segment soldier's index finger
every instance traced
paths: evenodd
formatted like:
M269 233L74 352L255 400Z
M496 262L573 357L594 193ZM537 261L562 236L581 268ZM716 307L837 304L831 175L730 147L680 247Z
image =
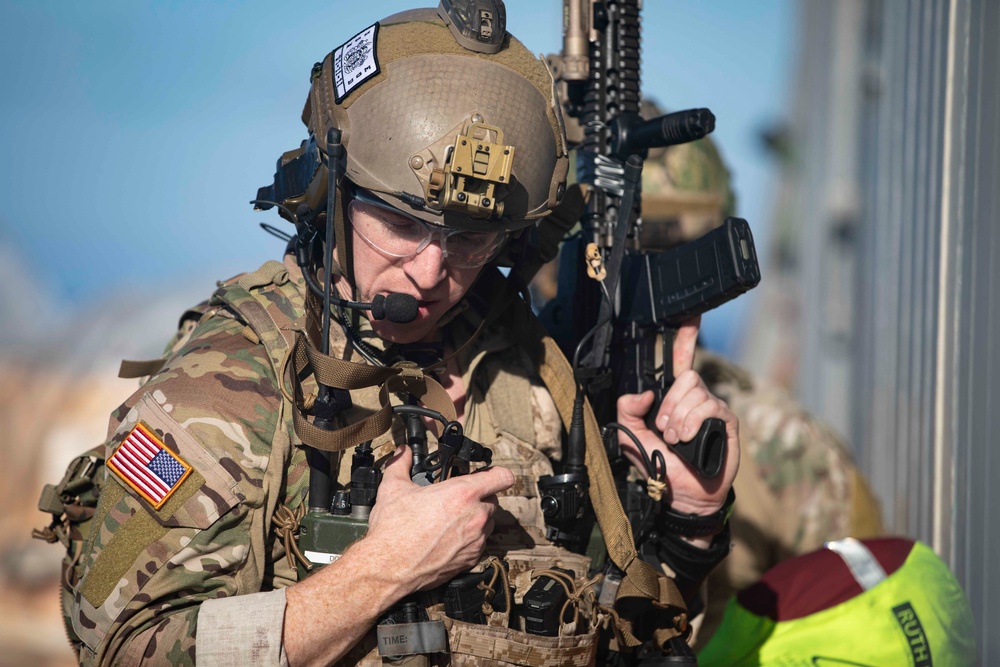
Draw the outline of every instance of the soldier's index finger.
M693 369L696 345L701 318L700 315L684 322L677 330L673 345L673 372L675 378L685 371Z
M502 467L491 467L491 468L478 471L472 474L466 475L460 478L464 483L474 485L480 498L499 493L511 487L515 481L513 473L509 469Z

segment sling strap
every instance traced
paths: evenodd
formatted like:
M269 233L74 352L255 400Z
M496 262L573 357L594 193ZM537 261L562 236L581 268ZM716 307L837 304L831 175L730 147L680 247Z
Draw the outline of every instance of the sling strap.
M683 635L687 630L687 607L675 583L638 556L630 524L621 504L596 417L588 399L584 405L584 419L586 439L586 463L588 472L590 500L605 541L610 559L624 574L615 602L616 607L634 607L649 603L667 617L666 626L653 631L654 640L663 648L671 638ZM530 355L540 376L553 398L567 431L570 427L576 390L573 369L559 347L511 285L497 270L480 277L476 286L501 297L494 296L487 321L507 313L520 344ZM615 633L620 643L630 648L644 643L634 634L632 621L624 615L617 615L614 620Z
M266 298L258 288L274 282L287 269L279 262L270 260L257 270L219 288L213 296L213 302L224 304L245 321L268 350L283 392L291 404L292 423L295 432L304 444L323 451L338 452L375 438L388 431L392 422L391 393L405 391L417 397L428 407L439 412L450 422L456 419L455 407L445 389L431 376L410 362L402 362L386 367L353 362L323 354L313 342L319 338L318 315L321 311L319 299L307 290L305 297L306 318L292 321L280 308L279 313L287 317L279 324L270 310ZM312 375L318 383L348 390L359 390L378 387L378 409L361 419L334 430L327 430L316 426L307 415L315 399L315 394L305 395L302 380Z
M310 290L305 295L306 310L305 329L298 329L291 356L291 379L293 387L293 420L296 433L306 445L328 452L338 452L382 435L391 428L392 418L391 392L406 392L415 396L429 408L438 411L449 421L454 421L457 417L454 405L444 388L429 374L412 362L402 361L389 366L379 366L349 361L324 354L317 348L315 341L320 340L321 302ZM311 374L318 383L331 387L356 390L378 387L378 409L361 419L353 421L335 430L324 430L308 420L307 413L315 396L304 396L302 379Z

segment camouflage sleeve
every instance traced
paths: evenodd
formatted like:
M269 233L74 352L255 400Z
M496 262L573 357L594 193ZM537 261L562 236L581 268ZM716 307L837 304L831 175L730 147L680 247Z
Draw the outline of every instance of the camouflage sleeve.
M83 575L75 593L72 622L82 642L82 664L193 664L202 602L260 592L268 566L267 534L270 521L286 463L277 451L272 458L271 445L282 397L263 347L250 344L241 334L243 324L219 315L202 322L161 371L117 411L107 446L107 477L82 557ZM246 613L275 602L266 596L246 596ZM281 619L277 618L273 644L280 646Z
M761 391L733 402L741 427L741 439L750 460L740 475L747 483L753 475L754 492L741 495L736 511L750 519L774 542L773 562L765 564L764 571L781 559L814 550L827 541L848 536L865 537L879 526L877 506L858 507L864 482L846 445L830 427L816 419L784 393L776 391L772 392ZM866 492L863 501L873 502ZM755 509L768 510L769 518L762 512Z
M881 533L879 509L844 442L830 427L820 422L782 388L755 381L750 374L727 359L700 349L695 364L713 393L726 401L738 418L742 456L734 487L737 497L731 523L733 549L728 557L709 577L707 607L696 643L701 647L717 627L728 599L736 592L755 582L763 573L782 560L820 547L825 541L847 537L868 537Z

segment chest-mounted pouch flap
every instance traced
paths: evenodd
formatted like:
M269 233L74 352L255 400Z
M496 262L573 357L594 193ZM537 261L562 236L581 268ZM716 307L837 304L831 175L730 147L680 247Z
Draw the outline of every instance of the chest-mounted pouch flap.
M108 476L126 489L161 526L206 529L245 498L237 483L207 449L177 423L148 393L128 415L115 436L117 444L109 451Z

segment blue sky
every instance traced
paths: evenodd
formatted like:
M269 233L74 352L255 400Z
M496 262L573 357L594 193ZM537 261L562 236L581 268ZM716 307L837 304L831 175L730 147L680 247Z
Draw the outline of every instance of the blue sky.
M82 308L121 288L163 290L177 282L204 281L207 295L213 280L252 268L281 252L282 244L258 229L260 220L282 224L275 214L254 213L247 202L271 179L276 158L305 137L299 119L312 63L365 26L390 13L412 6L412 2L221 2L106 0L101 2L0 0L0 21L6 28L0 47L0 201L0 243L10 246L45 291L66 308ZM792 0L645 0L643 12L643 91L673 109L708 105L719 118L715 136L735 174L740 214L749 219L761 242L770 212L775 166L759 146L758 131L785 116L795 15ZM560 47L561 0L507 0L508 28L535 52L554 53ZM728 323L735 315L724 311L716 319Z

